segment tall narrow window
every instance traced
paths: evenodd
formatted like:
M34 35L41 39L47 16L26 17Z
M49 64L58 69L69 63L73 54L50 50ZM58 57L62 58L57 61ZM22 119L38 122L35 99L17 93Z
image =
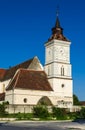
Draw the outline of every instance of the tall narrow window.
M48 66L48 77L50 74L50 66Z
M63 77L64 75L64 68L62 68L63 70Z
M64 67L62 65L61 70L61 76L64 76Z
M61 68L61 77L62 75L62 66Z

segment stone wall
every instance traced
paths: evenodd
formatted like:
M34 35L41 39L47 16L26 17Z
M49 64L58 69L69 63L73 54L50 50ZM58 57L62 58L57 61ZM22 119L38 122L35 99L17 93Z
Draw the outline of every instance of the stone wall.
M23 113L32 113L32 111L34 106L28 105L23 106L25 105L8 105L6 111L9 113L20 113L18 112Z
M32 105L8 105L6 111L9 113L20 113L18 112L23 113L32 113L33 109L34 106ZM81 110L81 106L73 106L69 108L65 108L69 111L72 112L80 111ZM51 112L52 110L52 106L48 106L48 111Z

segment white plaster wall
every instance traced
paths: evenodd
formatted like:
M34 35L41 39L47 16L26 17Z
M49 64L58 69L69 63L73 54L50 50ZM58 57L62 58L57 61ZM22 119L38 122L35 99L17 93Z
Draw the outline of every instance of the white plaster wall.
M56 62L58 63L55 62L51 64L45 66L45 71L48 76L48 78L51 77L58 77L71 78L72 76L72 72L71 69L72 71L71 67L72 68L71 64L66 64L60 63ZM65 68L64 69L64 76L61 75L61 67Z
M74 102L73 101L73 97L72 99L73 93L73 88L72 73L72 67L70 63L70 45L71 43L66 41L54 40L51 41L45 44L46 53L45 68L45 72L47 73L48 77L48 79L54 91L55 99L56 102L57 98L61 100L63 99L69 102L70 101ZM61 67L65 68L64 69L64 75L61 75ZM64 53L62 55L61 51L62 49ZM49 53L50 49L51 51L50 56ZM62 89L62 84L64 84L64 86Z
M63 66L64 70L64 78L68 78L71 77L71 64L67 64L59 63L54 63L54 69L53 67L54 72L53 70L54 74L54 76L58 76L61 77L61 69Z
M0 82L0 93L3 93L5 90L10 81L11 80L7 80L7 81Z
M10 104L13 104L11 103L16 104L30 104L28 105L32 104L30 105L36 105L38 103L39 99L40 99L44 96L46 96L50 99L52 103L56 102L52 100L54 100L54 95L52 91L41 91L27 90L15 89L13 94L13 91L7 91L6 94L5 101L9 101ZM27 99L27 103L23 103L25 102L23 101L25 97Z
M49 44L49 46L46 45L45 52L45 64L47 64L53 61L54 53L53 52L54 46L53 48L54 45L53 44Z
M73 91L73 85L72 80L67 79L69 80L65 79L61 79L55 78L53 79L49 79L49 81L55 93L56 91L58 97L59 96L67 96L72 97ZM64 84L64 86L62 89L62 84Z
M54 93L53 94L55 98L55 104L54 102L55 106L57 104L59 107L70 107L73 105L73 82L74 81L70 80L65 79L67 80L63 79L58 79L54 78L56 79L49 79L49 81L52 87L53 87ZM65 105L64 103L64 106L63 105L63 104L62 104L58 105L58 101L60 101L63 100L64 102L68 102L68 105ZM66 85L62 88L62 84Z
M22 105L20 104L25 105L36 105L40 99L44 96L47 96L49 98L53 105L57 105L57 101L59 101L63 99L63 100L68 101L72 101L72 98L70 92L68 94L66 98L66 93L64 97L65 90L66 91L65 89L63 94L63 89L61 94L61 91L60 93L61 89L59 92L58 89L60 89L59 87L55 93L55 91L53 92L39 91L26 90L22 90L16 89L14 92L14 95L13 92L13 91L7 91L6 94L5 101L8 101L10 105L11 104L15 104ZM27 103L24 103L24 98L28 99L27 100Z
M65 71L64 78L68 77L67 78L71 77L72 73L71 75L72 72L71 71L72 67L71 69L70 58L70 45L71 43L69 42L57 40L52 40L52 41L45 44L46 53L45 56L46 57L45 62L45 67L44 67L46 74L47 72L48 77L51 77L56 76L61 77L61 67L63 66ZM64 51L63 55L61 55L60 50L63 49Z
M51 41L45 44L45 64L47 64L54 61L59 61L63 62L70 63L70 45L71 43L66 41L54 40ZM60 54L60 50L62 47L64 51L64 55L61 56Z
M9 103L9 104L13 104L14 103L13 100L14 99L13 90L8 90L10 91L6 91L5 100L6 101L10 102Z
M3 93L3 85L1 81L0 84L0 93Z

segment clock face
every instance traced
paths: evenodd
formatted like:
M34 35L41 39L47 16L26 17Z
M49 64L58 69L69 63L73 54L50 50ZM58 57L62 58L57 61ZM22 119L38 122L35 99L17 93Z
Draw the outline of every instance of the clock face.
M59 52L60 54L60 59L64 58L65 56L65 52L64 48L60 48Z
M59 59L64 60L66 60L66 53L63 47L61 49L60 47L59 54Z
M61 47L58 48L58 47L54 49L55 57L56 60L68 61L69 59L68 51L67 48Z

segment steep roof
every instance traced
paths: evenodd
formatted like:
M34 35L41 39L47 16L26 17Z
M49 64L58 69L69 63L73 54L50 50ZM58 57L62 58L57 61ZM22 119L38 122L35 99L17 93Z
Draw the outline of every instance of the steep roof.
M7 80L13 77L15 73L18 69L23 68L27 69L32 62L34 58L31 59L26 61L22 63L10 68L6 70L5 71L4 75L1 80ZM0 74L0 78L1 76L3 74Z
M0 80L2 80L6 72L6 70L4 69L0 69Z
M85 106L85 101L80 101L80 104L83 106Z
M47 76L44 71L40 71L30 70L24 69L20 69L9 84L6 90L9 91L7 90L18 89L22 89L35 90L48 91L52 91L52 89L47 79Z
M27 69L39 70L43 70L43 67L37 57L35 55L35 57L22 63L10 68L5 70L3 68L3 71L1 71L0 78L1 81L6 81L4 80L12 79L15 74L17 70L22 68ZM2 72L3 72L3 73L2 74Z
M56 28L61 28L59 18L57 17L55 25Z

